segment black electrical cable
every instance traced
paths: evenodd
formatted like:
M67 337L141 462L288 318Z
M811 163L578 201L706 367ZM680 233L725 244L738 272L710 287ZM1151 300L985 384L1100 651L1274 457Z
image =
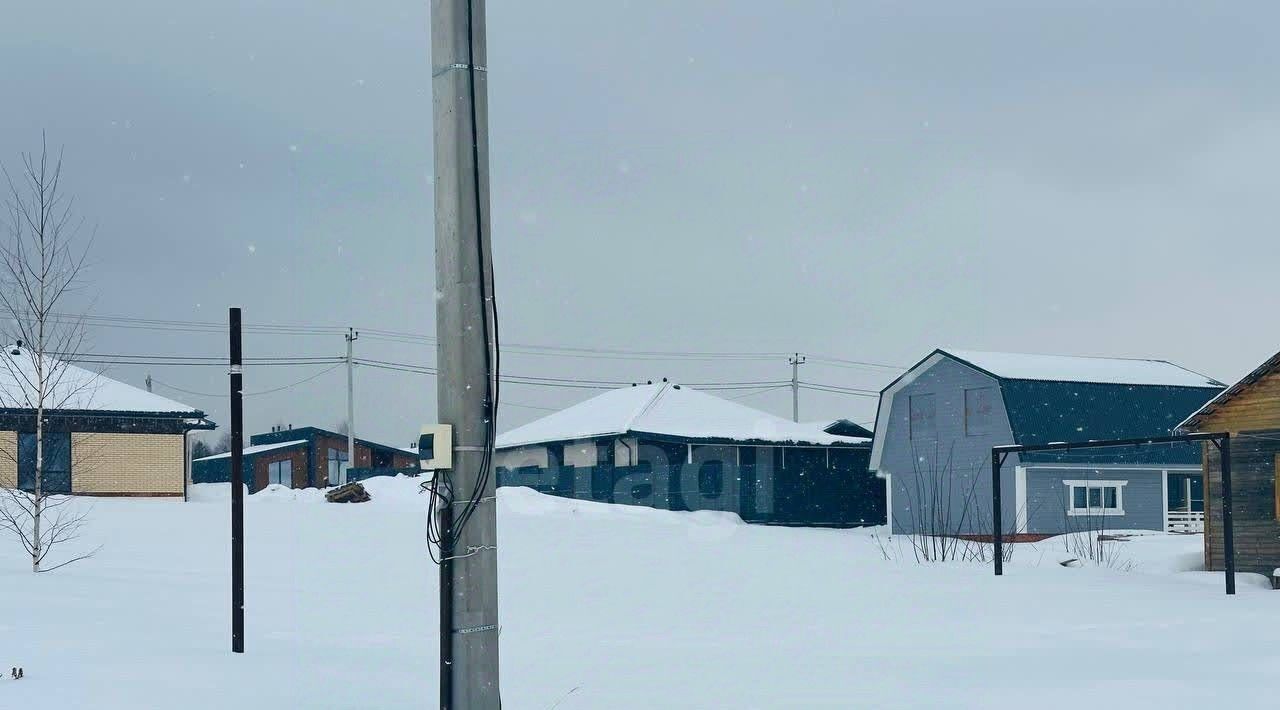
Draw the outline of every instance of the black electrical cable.
M486 389L482 413L485 429L485 446L475 484L465 508L457 520L453 520L453 493L450 487L444 500L439 500L439 481L432 486L432 503L441 503L440 518L441 603L440 607L441 633L440 660L441 664L440 703L442 708L452 708L452 673L453 651L452 647L453 599L451 560L456 542L482 498L489 479L493 448L496 441L496 418L499 378L496 300L493 291L492 280L487 272L492 267L485 250L482 195L481 189L478 122L476 102L476 72L474 51L473 2L467 0L467 65L469 96L469 111L472 136L472 175L477 235L478 278L483 305L481 322L485 348Z
M471 151L473 160L472 185L475 196L474 204L477 233L478 280L484 305L482 320L482 332L485 342L485 369L487 377L483 414L485 429L485 446L473 488L463 509L454 523L454 531L450 538L450 549L456 543L475 511L482 502L491 474L492 457L496 439L496 411L499 383L499 353L497 333L497 311L491 272L492 264L484 247L483 197L481 192L478 114L476 103L476 72L474 52L473 3L467 0L467 62L469 101L469 116L472 139Z

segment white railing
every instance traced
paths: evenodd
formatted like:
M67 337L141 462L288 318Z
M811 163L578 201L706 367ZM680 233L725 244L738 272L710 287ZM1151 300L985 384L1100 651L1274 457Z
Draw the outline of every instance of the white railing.
M1204 511L1169 510L1167 515L1166 528L1168 532L1181 533L1200 533L1204 531Z

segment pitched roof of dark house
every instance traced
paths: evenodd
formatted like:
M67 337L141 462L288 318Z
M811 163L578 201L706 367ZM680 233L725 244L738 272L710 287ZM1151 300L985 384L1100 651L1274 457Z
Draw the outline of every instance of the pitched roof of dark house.
M345 440L347 435L342 433L317 427L309 427L285 428L277 431L255 434L250 437L250 445L264 445L299 440L308 440L320 436ZM367 446L371 449L404 456L407 452L401 447L391 446L370 441L363 438L355 437L357 444Z
M873 431L848 419L839 419L822 428L828 434L871 439L874 435Z
M301 439L296 440L265 444L252 445L244 447L243 452L243 456L250 456L275 450L306 445L308 441ZM213 460L231 457L231 451L221 452L204 457L193 459L193 462Z
M1238 396L1259 380L1276 371L1280 371L1280 351L1257 368L1204 404L1179 424L1176 429L1180 432L1194 432L1202 420Z

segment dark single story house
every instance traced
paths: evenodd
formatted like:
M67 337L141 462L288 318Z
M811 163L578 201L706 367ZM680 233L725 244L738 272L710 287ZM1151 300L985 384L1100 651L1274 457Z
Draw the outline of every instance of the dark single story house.
M252 435L243 452L245 478L251 492L261 490L270 485L280 485L292 488L324 487L339 484L345 468L347 482L361 480L376 476L403 473L416 476L419 471L417 459L412 453L401 448L376 443L360 438L355 439L356 459L348 468L347 435L315 427L276 427L271 432ZM196 483L229 482L231 474L231 453L222 453L192 461L192 480Z
M846 436L825 431L823 425L800 424L677 384L662 382L612 390L498 436L496 462L499 486L528 486L547 493L580 499L684 511L713 510L733 512L749 522L788 525L856 526L884 523L884 486L866 471L871 440L863 436ZM837 422L825 428L849 431L849 422Z
M187 489L189 459L188 434L194 430L213 429L215 425L198 409L45 355L42 370L57 381L46 397L44 462L41 488L43 492L75 495L184 497ZM25 347L9 346L0 351L0 487L34 490L36 463L36 381L32 353Z
M881 392L869 468L887 482L893 532L950 535L989 535L991 531L991 447L1000 445L1168 436L1179 422L1223 390L1224 384L1166 361L938 350L925 357ZM1002 516L1010 535L1041 537L1086 529L1136 529L1198 531L1204 516L1199 447L1189 443L1129 448L1029 453L1008 457L1002 484Z
M1226 432L1231 435L1231 464L1233 503L1233 524L1237 571L1271 575L1280 565L1280 352L1204 405L1178 426L1179 433L1209 433ZM1205 522L1204 552L1206 569L1216 571L1224 569L1220 454L1214 443L1203 444L1203 465L1208 513Z

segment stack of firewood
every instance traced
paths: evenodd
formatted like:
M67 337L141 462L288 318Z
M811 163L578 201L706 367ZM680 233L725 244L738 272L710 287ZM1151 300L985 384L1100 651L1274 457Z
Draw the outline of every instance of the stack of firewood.
M353 482L338 487L327 492L325 497L328 502L337 503L356 503L369 502L371 498L366 489L358 482Z

